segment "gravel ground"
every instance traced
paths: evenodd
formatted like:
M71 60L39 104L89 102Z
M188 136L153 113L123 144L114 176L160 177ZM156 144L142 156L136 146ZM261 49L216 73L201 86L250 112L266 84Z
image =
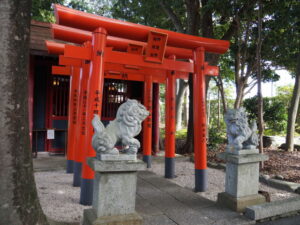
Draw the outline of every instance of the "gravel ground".
M83 213L83 209L90 208L90 206L84 206L79 204L80 188L72 186L73 180L73 174L66 174L64 169L59 171L43 172L35 172L35 178L36 184L41 205L45 214L50 218L56 221L61 222L79 222L81 219Z
M73 176L72 174L66 174L64 170L57 170L59 171L43 172L36 172L35 177L38 193L43 210L48 217L56 221L73 222L80 222L83 213L83 209L90 208L89 206L83 206L79 204L80 188L72 186ZM208 191L204 193L197 193L200 195L211 200L216 201L218 192L223 192L225 187L224 180L225 173L221 170L208 168ZM169 180L183 187L191 189L194 187L194 164L185 160L184 162L176 162L176 172L177 178ZM269 192L271 197L271 201L297 196L296 194L272 188L265 185L261 185L260 190ZM164 164L154 162L150 171L152 171L160 176L164 176Z
M200 195L208 199L215 201L217 200L217 193L225 191L225 173L223 170L208 168L208 187L206 192L202 193L197 193ZM190 189L194 189L194 165L192 162L185 161L181 162L176 162L175 169L175 173L177 177L173 179L169 180L183 187ZM261 183L259 190L269 192L272 201L293 197L298 196L297 194L272 188ZM159 175L164 177L164 164L155 164L150 170Z

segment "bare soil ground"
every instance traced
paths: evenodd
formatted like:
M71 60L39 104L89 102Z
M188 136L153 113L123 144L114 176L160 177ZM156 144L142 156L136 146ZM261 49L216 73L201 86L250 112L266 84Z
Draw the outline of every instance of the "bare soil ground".
M263 152L269 156L269 160L264 163L263 169L261 169L262 173L270 175L270 177L274 177L281 178L284 180L292 182L300 183L300 152L288 152L276 149L265 149ZM208 151L208 161L212 162L221 163L225 163L216 157L217 154L225 150L225 145L221 145L216 149Z

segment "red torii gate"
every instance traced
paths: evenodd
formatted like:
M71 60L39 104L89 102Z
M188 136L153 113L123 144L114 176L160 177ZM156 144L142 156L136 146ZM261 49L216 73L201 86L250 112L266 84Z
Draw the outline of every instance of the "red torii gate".
M93 130L90 122L94 113L101 114L101 109L104 77L111 77L115 79L124 79L124 73L127 80L136 80L144 82L144 104L151 113L152 107L152 83L166 83L166 131L165 178L173 178L175 174L174 158L175 154L175 78L187 79L189 73L193 74L194 89L193 93L194 101L194 142L195 164L195 191L206 191L206 123L205 100L205 75L218 75L218 67L209 66L205 61L205 52L209 52L221 54L227 51L230 42L193 36L116 20L90 14L67 8L59 5L54 6L57 24L52 25L53 36L58 39L81 45L79 46L47 42L48 51L55 54L61 54L58 64L72 67L53 67L53 73L67 73L72 71L70 98L72 103L72 94L74 99L75 93L79 94L79 110L70 106L69 119L76 115L77 120L73 127L74 131L70 133L68 140L74 143L69 143L68 154L69 166L74 161L82 166L82 174L80 204L91 204L92 196L93 171L87 166L85 158L94 156L95 154L91 146L91 139ZM143 160L151 167L151 134L152 124L151 115L143 123ZM84 104L82 99L86 99L86 107L84 110ZM78 175L79 171L74 170L74 176ZM77 70L80 66L79 80ZM74 92L75 87L79 88L78 92ZM81 87L75 80L81 81Z

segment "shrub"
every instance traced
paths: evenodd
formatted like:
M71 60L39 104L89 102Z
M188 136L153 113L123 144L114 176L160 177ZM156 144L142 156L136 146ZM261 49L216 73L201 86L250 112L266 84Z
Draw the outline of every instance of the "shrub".
M226 142L226 132L223 130L217 127L213 127L209 129L209 135L208 148L211 150L217 147L217 146Z

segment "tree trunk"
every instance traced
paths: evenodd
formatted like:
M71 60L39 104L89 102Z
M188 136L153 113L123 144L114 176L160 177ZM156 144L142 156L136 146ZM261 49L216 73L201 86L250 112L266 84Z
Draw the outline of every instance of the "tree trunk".
M182 110L183 102L184 98L183 98L185 93L187 89L188 83L185 81L181 79L179 79L178 84L178 89L176 97L176 130L181 130L182 128Z
M0 165L1 165L0 176L1 183L0 188L0 224L23 225L48 224L40 206L33 175L33 170L30 145L29 144L28 113L28 88L27 81L28 77L29 41L29 33L31 1L27 0L12 1L10 0L2 0L0 8L0 33L0 73L1 77L0 88L2 92L0 98L0 103L1 107L0 114L0 134L1 138Z
M190 101L189 108L189 112L188 129L187 129L188 131L186 140L185 145L184 145L182 150L180 151L183 153L193 153L194 149L193 150L194 135L193 128L194 130L193 121L193 109L192 105L193 101L193 75L191 74L190 73L188 82L189 88L189 103Z
M207 125L207 129L209 129L210 125L210 118L211 104L210 97L210 93L211 92L207 91L206 100L206 109L207 109L206 113L207 123L206 121Z
M263 100L261 88L262 81L261 66L261 51L262 39L261 35L262 25L262 5L261 0L258 1L259 6L258 19L258 36L256 53L257 59L257 81L258 87L257 91L258 99L258 118L259 138L259 152L262 153L263 153L263 133L264 129L263 112Z
M220 91L218 88L218 96L217 94L218 102L218 109L217 122L217 126L219 130L220 128L220 117L221 113L220 100Z
M295 82L291 104L289 110L288 118L287 131L286 141L287 147L286 145L287 151L294 151L294 141L295 125L297 116L297 112L299 107L300 99L300 53L298 53L297 62L297 66L296 73Z
M234 107L236 109L240 108L243 100L244 94L244 89L245 85L243 81L237 81L238 84L237 89L237 93L236 93L237 95L235 100Z
M222 79L221 74L217 77L216 81L220 95L221 95L221 99L223 108L223 113L225 114L227 110L227 106L225 94L224 87Z
M187 87L187 89L184 96L184 102L183 117L182 115L183 119L183 126L186 128L188 125L188 120L189 116L188 118L189 114L188 112L189 108L189 90Z

